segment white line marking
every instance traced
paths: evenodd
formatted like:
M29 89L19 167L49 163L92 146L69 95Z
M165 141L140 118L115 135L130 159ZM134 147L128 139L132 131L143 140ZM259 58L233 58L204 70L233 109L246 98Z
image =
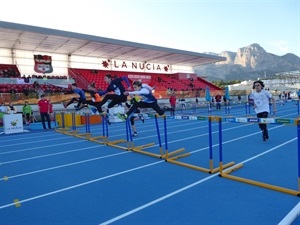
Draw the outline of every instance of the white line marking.
M111 219L101 223L100 225L106 225L112 223L130 215L137 212L141 210L157 203L171 197L184 191L191 188L208 180L218 175L219 174L213 174L215 175L210 175L209 177L202 179L196 182L186 186L182 188L168 194L156 199L141 206L127 212Z
M33 147L25 149L12 151L6 152L4 152L0 153L0 155L7 154L16 153L25 151L29 151L39 149L43 149L49 147L54 147L64 145L69 145L71 143L78 143L86 141L84 140L79 140L77 141L65 142L57 144L50 145L46 145L45 147L45 145L37 147Z
M41 138L39 140L27 142L17 142L15 141L16 143L6 145L2 145L2 147L9 147L18 145L22 145L21 146L25 144L29 144L43 142L45 141L45 137ZM65 136L63 137L51 139L47 139L47 141L58 140L62 139L66 139L69 137Z
M51 167L39 170L34 171L21 174L14 175L10 176L7 176L8 179L11 179L23 176L25 176L29 175L43 172L47 171L61 168L75 165L84 163L98 160L103 159L120 155L130 153L129 151L125 151L127 152L122 152L114 154L108 155L103 156L86 160L78 161L73 163L65 164L53 167ZM5 180L4 178L1 178L0 181Z
M50 154L42 155L43 156L38 156L27 158L26 158L15 160L3 162L0 163L0 165L10 164L13 163L25 161L34 159L47 157L50 156L65 154L73 152L81 151L94 148L104 147L105 146L101 146L97 145L98 146L94 146L83 148L62 152Z
M208 177L186 186L182 188L170 193L152 201L145 204L141 206L124 213L111 219L101 223L100 225L106 225L117 221L132 214L137 212L166 199L171 197L184 191L195 186L208 180L211 179L216 176L220 174L218 173L215 174ZM297 139L298 138L293 138L295 139L286 142L271 149L267 150L267 151L250 158L238 164L243 164L261 156L275 150L276 149L288 143Z
M41 198L48 196L66 191L80 187L93 183L110 178L138 170L148 167L153 166L160 163L162 163L165 161L159 161L152 163L141 166L134 168L130 169L120 172L110 175L92 180L75 185L71 186L65 188L50 192L40 195L30 198L29 198L19 201L20 204L23 203ZM5 208L10 207L15 205L15 203L12 203L8 204L0 206L0 210Z
M284 218L280 221L278 225L288 225L292 224L295 219L299 216L300 216L300 201Z

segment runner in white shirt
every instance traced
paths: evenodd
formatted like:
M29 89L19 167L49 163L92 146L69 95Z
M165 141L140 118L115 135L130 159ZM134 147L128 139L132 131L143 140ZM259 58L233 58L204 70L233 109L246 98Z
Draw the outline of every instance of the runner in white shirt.
M253 82L253 87L254 91L253 93L254 105L254 109L257 115L257 118L267 118L269 113L270 113L269 104L270 99L272 99L273 111L275 115L276 111L276 103L274 98L270 92L266 90L262 89L264 88L264 83L260 80ZM267 141L269 138L267 127L267 124L260 123L258 127L262 130L263 136L263 141Z

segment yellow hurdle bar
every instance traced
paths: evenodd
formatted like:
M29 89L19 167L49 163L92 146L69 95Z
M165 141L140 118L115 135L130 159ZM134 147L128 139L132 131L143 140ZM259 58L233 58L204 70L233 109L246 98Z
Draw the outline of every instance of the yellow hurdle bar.
M118 139L120 140L116 140L107 142L107 144L115 145L121 143L127 142L127 141L123 139Z
M210 171L210 170L205 168L189 164L174 160L173 160L169 158L167 161L168 162L182 166L192 169L193 169L204 172L209 173Z
M62 132L67 135L74 136L80 131L77 130L71 130L73 131L68 131Z
M135 148L133 149L139 150L143 150L143 149L154 145L156 144L152 142L152 143L142 145L138 146L136 146L132 145L132 149Z
M249 184L261 187L268 189L269 189L281 192L293 195L300 197L300 192L298 191L292 190L285 188L284 188L269 184L256 181L239 177L234 176L226 173L222 173L222 177L237 181L238 181Z
M300 193L299 190L297 191L281 187L265 183L252 180L235 176L229 174L232 172L244 166L242 165L244 164L238 164L238 165L234 167L220 173L220 177L222 177L237 181L265 188L293 195L300 197ZM300 184L300 179L299 182Z
M105 143L108 147L109 146L124 150L128 151L130 147L129 146L130 144L125 140L121 139L119 140L109 141ZM127 143L127 147L121 146L116 144L124 143L126 142Z
M121 146L112 144L106 143L107 146L114 147L119 149L128 151L130 149L127 147Z
M172 152L168 153L168 156L172 156L176 154L184 151L185 149L186 148L181 148Z
M161 155L153 153L140 150L140 149L133 148L131 149L134 153L135 152L146 155L151 156L157 158L161 158Z
M86 133L84 134L75 134L74 136L79 138L88 139L91 137L90 133Z
M217 167L213 169L210 168L210 172L209 173L213 174L220 171L220 167ZM232 166L236 163L232 161L233 162L230 162L224 165L223 166L224 169Z
M171 160L175 160L186 157L191 155L191 153L187 153L183 154L169 158Z
M105 136L98 136L94 137L87 138L89 139L87 140L91 141L102 144L106 144L108 142L108 138ZM98 139L103 139L103 141L101 141Z
M68 128L56 128L55 131L60 133L64 133L70 129Z

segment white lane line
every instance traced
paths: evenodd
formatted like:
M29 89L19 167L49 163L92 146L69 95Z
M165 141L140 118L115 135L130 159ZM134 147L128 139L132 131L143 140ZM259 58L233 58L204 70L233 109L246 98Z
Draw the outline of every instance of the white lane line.
M22 200L19 201L20 204L23 203L34 200L42 198L48 196L60 193L66 191L84 186L90 184L103 180L107 179L124 174L129 173L134 171L139 170L144 168L153 166L157 164L165 162L162 160L160 161L159 161L141 166L130 169L120 172L110 175L92 180L75 185L60 189L33 197ZM15 206L15 203L12 203L8 204L0 206L0 210L6 208L13 206Z
M5 176L9 179L11 179L15 178L29 175L43 172L48 171L65 167L73 166L76 165L89 162L98 160L112 157L124 154L131 153L128 151L124 152L122 152L114 154L107 155L95 158L93 158L85 160L75 162L67 164L59 165L60 166L51 167L43 169L30 172L15 175L9 176ZM1 178L0 181L7 179Z
M127 212L111 219L101 223L100 225L106 225L117 221L132 214L144 209L151 206L164 200L180 193L195 186L213 178L219 174L213 174L215 175L210 175L209 177L202 179L196 182L186 186L182 188L168 194L156 199L141 206Z
M105 147L103 146L102 146L96 145L98 146L94 146L82 148L74 150L67 151L56 153L49 154L38 156L26 158L15 160L10 161L0 162L0 166L7 164L15 163L29 160L41 158L52 156L58 155L65 154L73 152L81 151L89 149L97 148L101 147Z
M300 216L300 202L283 218L278 224L279 225L288 225L292 224L295 219L299 216Z
M15 153L26 151L29 151L39 149L44 149L50 147L52 148L58 146L64 145L68 145L74 143L86 142L84 141L86 140L79 140L77 141L65 142L57 144L50 145L46 145L35 147L28 148L26 149L11 151L5 152L1 152L0 155Z
M76 162L58 166L54 167L47 168L36 171L29 172L21 174L14 175L10 176L6 176L6 178L1 178L0 181L4 180L8 178L10 179L19 177L33 174L43 172L50 170L61 168L68 166L77 165L75 164L83 163L99 159L107 156L101 156L103 157L99 157L87 160L81 161ZM227 141L223 142L223 144L231 143L231 142L245 138L249 137L250 136L255 135L262 132L257 132L251 134ZM205 147L203 148L194 150L190 152L191 154L206 150L207 149L210 147ZM274 128L271 128L268 130L280 128L278 127L272 127ZM211 147L215 147L219 145L220 144L215 144ZM174 141L175 142L182 140L184 140L185 139L182 139ZM27 160L31 160L33 158L30 158ZM226 130L229 130L233 128L230 128ZM199 136L206 135L204 134L203 134ZM112 154L115 155L119 155L117 154ZM246 126L248 125L244 125L242 126ZM105 146L101 146L99 147L103 147ZM189 139L188 137L187 139ZM172 143L171 141L170 143ZM51 154L50 156L52 156Z
M23 133L22 135L16 136L6 136L5 139L2 140L1 135L0 138L1 142L3 143L10 142L19 142L23 140L28 140L26 141L33 139L31 140L35 140L39 138L44 139L49 136L50 133L45 134L45 132L41 132L37 133L34 133L34 135L31 133ZM62 133L55 132L53 133L51 133L51 137L56 136L60 136L61 134Z
M30 144L36 143L45 142L45 138L44 136L43 138L41 138L38 140L27 142L20 142L14 141L16 142L12 144L2 145L2 147L7 147L5 148L9 147L19 145ZM62 136L64 137L49 139L50 138L46 139L48 141L50 141L64 139L70 138L67 136Z
M142 210L153 205L162 201L173 196L182 192L195 186L215 177L219 175L221 173L217 173L215 174L191 184L184 187L168 194L154 200L136 208L122 214L106 221L99 224L102 225L106 225L117 221L132 214ZM291 142L296 140L298 138L295 138L291 140L272 148L266 151L248 159L241 162L236 165L243 164L244 164L270 152L276 150L276 149L285 145Z

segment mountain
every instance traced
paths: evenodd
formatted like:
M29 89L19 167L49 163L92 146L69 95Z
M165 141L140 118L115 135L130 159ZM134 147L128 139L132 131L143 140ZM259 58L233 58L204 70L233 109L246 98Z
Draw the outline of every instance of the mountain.
M210 53L208 54L221 56L226 57L226 61L219 62L212 64L197 66L194 69L198 76L206 76L208 81L225 80L247 80L268 77L272 77L275 73L291 71L300 70L300 57L290 53L282 56L278 56L267 52L258 44L255 43L245 47L239 48L236 52L224 51L219 54L215 53Z

